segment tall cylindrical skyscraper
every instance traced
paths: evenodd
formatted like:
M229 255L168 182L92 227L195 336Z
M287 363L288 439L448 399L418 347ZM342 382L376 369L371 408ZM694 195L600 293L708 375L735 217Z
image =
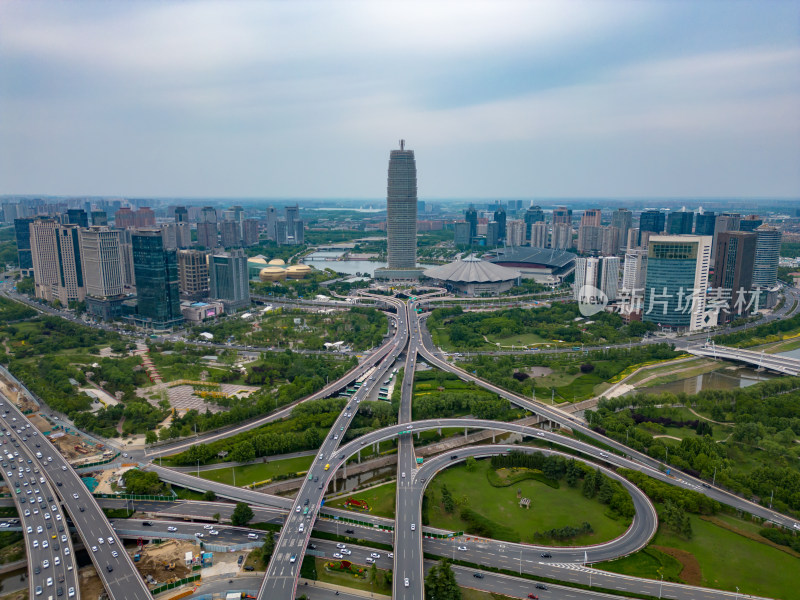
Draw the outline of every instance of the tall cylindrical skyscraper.
M414 269L416 265L416 230L417 208L417 181L414 151L404 149L404 140L400 140L400 150L391 150L388 170L387 203L388 269Z

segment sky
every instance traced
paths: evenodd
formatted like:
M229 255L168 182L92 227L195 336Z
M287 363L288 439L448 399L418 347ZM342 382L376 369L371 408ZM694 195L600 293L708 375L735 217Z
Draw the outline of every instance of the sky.
M385 198L388 157L401 138L416 152L419 198L656 197L800 198L800 0L456 1L432 0L157 2L55 1L0 1L0 194L104 195L146 197Z

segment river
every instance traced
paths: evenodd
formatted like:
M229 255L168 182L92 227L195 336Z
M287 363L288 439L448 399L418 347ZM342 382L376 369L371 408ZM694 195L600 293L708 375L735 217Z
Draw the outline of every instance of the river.
M728 390L746 387L774 377L775 376L768 373L759 373L749 368L744 367L732 369L723 369L691 377L649 387L633 390L626 395L641 392L657 394L662 393L669 393L676 394L680 393L695 394L703 390Z
M361 260L345 261L331 260L342 256L343 251L317 251L305 257L302 262L319 270L323 270L329 268L341 273L352 275L359 273L373 276L375 269L388 266L386 262Z

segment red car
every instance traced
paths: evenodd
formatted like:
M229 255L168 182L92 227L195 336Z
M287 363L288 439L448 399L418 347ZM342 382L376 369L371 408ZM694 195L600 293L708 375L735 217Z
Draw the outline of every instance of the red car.
M529 593L528 596L528 598L534 600L538 600L538 596L531 593Z

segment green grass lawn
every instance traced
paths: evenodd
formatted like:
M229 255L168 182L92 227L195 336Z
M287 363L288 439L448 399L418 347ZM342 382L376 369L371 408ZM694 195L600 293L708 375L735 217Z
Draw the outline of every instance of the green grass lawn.
M606 516L606 507L596 501L584 498L579 489L562 485L560 489L554 489L538 481L526 480L505 488L496 488L489 485L486 474L490 466L489 460L480 460L476 470L470 474L464 465L455 466L438 474L428 487L431 526L446 529L468 531L468 527L458 514L458 509L452 514L446 513L441 506L441 489L445 484L460 506L466 506L497 523L510 527L518 532L523 542L542 542L533 537L535 532L567 526L578 526L585 520L592 525L595 533L560 542L546 542L570 546L601 543L616 538L627 529L628 523ZM516 491L519 487L522 491L522 496L532 499L531 509L519 508Z
M666 581L681 582L680 575L683 566L678 560L654 548L646 548L641 551L620 559L593 565L597 568L612 572L645 578L659 578L662 573Z
M313 455L272 461L231 468L225 468L199 472L202 478L231 485L233 484L233 471L235 471L236 485L242 486L270 479L278 475L307 471L315 457Z
M356 577L355 574L326 569L325 565L329 560L318 558L316 560L316 569L318 581L344 586L355 589L389 595L391 594L391 585L388 581L388 577L383 577L383 586L369 581L370 571L364 566L365 578ZM377 569L387 575L388 571Z
M446 352L458 351L467 349L452 343L446 328L433 328L431 333L434 344ZM468 351L485 350L497 350L496 345L484 342L479 346L469 348Z
M461 600L515 600L517 599L502 594L472 589L471 588L461 587Z
M350 495L331 501L326 501L326 506L330 506L340 508L345 508L345 502L348 497L358 500L366 501L369 505L371 509L368 513L358 510L350 509L354 515L365 514L390 518L394 518L395 514L396 488L396 483L392 482L360 492L356 492Z
M681 369L701 368L705 366L715 366L719 367L719 363L709 359L700 358L690 360L681 362L671 361L666 361L662 366L653 366L637 373L629 378L626 382L632 385L654 375L668 375ZM649 382L644 385L651 385Z
M548 340L534 333L524 333L505 337L487 336L491 342L498 343L502 346L526 346L544 344L550 344L555 343L551 340Z
M701 573L699 585L736 592L736 585L742 594L757 595L785 600L800 598L797 574L800 567L800 560L769 546L747 538L691 515L694 536L690 541L660 529L651 545L678 549L690 553L698 561ZM594 566L617 572L655 579L661 577L657 571L659 564L640 552L626 558ZM738 528L751 531L753 524L725 514L722 519ZM643 552L651 553L652 547Z

